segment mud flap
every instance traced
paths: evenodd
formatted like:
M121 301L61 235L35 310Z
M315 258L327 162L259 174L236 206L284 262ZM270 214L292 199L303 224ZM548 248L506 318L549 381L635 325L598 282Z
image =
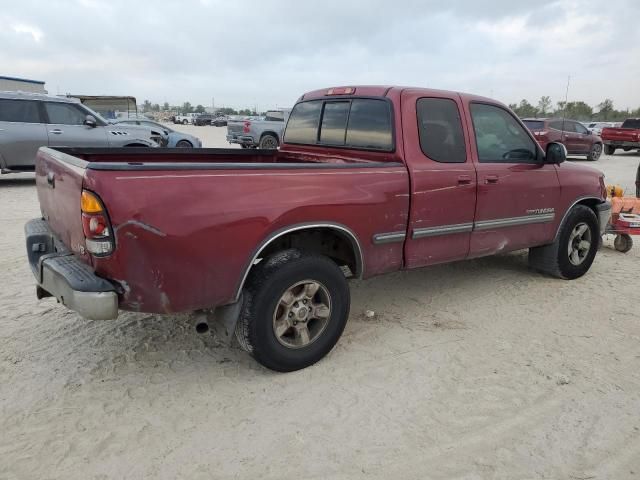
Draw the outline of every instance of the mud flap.
M210 328L216 338L226 345L230 346L233 342L235 338L235 332L236 326L241 310L243 302L243 296L241 295L238 301L232 304L217 307L209 316L209 322Z

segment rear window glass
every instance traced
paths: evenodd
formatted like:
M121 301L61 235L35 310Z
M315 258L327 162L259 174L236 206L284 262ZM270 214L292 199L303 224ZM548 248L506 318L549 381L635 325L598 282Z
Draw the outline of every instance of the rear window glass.
M350 106L350 102L331 102L325 104L324 113L322 118L322 122L320 136L320 142L335 145L345 145L345 135Z
M316 143L321 110L322 106L322 102L318 101L316 102L306 102L298 103L292 111L286 128L285 137L285 141L291 143L312 144Z
M39 113L37 103L33 101L23 100L0 99L0 121L28 123L40 123Z
M621 128L640 129L640 119L626 119L622 124Z
M298 103L291 112L285 133L285 143L316 144L318 140L322 143L338 146L352 147L364 149L389 151L393 149L393 140L391 120L391 111L388 103L384 100L370 99L355 99L341 101L321 100Z
M439 162L450 163L464 163L466 159L466 152L461 121L457 105L453 100L440 98L422 98L417 101L417 110L420 144L423 153L431 159Z
M532 131L539 131L544 129L544 122L542 121L527 120L523 120L523 122L528 129Z
M346 145L361 148L370 149L391 150L393 146L390 112L389 106L387 102L379 100L356 99L352 101L347 130L346 141Z

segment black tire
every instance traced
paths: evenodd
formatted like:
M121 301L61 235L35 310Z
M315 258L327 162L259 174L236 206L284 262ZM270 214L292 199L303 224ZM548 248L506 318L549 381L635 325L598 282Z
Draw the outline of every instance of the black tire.
M600 158L602 151L602 144L598 143L594 143L591 148L590 152L587 156L587 160L590 161L596 161Z
M266 134L261 137L259 144L259 148L262 149L277 149L279 144L277 137L273 135L269 134Z
M545 246L530 248L528 260L531 267L537 270L559 278L568 279L575 279L584 275L589 269L596 255L601 240L598 220L593 210L584 205L575 205L568 214L560 228L559 234L553 243ZM590 240L590 246L577 266L569 259L569 244L573 230L581 223L586 225L589 230Z
M243 307L236 329L236 336L242 348L249 352L259 363L270 369L281 372L295 371L314 364L322 358L335 346L343 331L349 315L350 303L350 293L346 278L338 266L328 258L317 254L305 254L293 248L275 254L257 265L251 274L243 293ZM276 336L274 324L282 296L298 282L318 282L328 295L330 308L326 323L311 342L303 346L293 347L287 346ZM311 320L304 320L310 324Z
M182 122L183 125L187 125L188 124L188 120L184 119Z
M605 145L604 147L604 151L606 155L614 155L616 148L610 145Z
M618 234L615 238L614 243L614 247L618 252L625 253L629 252L633 246L633 241L631 236L627 234Z
M189 141L185 140L181 140L177 142L176 147L177 148L193 148L193 146Z
M244 144L242 144L240 145L242 149L246 149L250 147L249 146Z

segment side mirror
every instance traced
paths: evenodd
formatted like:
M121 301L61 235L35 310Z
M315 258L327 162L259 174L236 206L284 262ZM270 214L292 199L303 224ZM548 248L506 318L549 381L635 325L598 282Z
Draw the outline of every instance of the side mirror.
M550 164L561 164L566 160L567 156L567 151L565 146L561 143L555 142L548 143L545 160L545 163Z
M91 115L86 115L84 122L84 126L85 125L91 128L95 128L97 126L97 122L95 118Z

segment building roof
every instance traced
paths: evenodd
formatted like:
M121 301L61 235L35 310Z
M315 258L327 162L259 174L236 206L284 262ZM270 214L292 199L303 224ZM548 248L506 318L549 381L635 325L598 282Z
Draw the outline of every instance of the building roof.
M43 81L35 80L31 79L27 79L15 77L5 76L0 76L0 80L7 80L16 81L35 84L43 85L46 83Z

